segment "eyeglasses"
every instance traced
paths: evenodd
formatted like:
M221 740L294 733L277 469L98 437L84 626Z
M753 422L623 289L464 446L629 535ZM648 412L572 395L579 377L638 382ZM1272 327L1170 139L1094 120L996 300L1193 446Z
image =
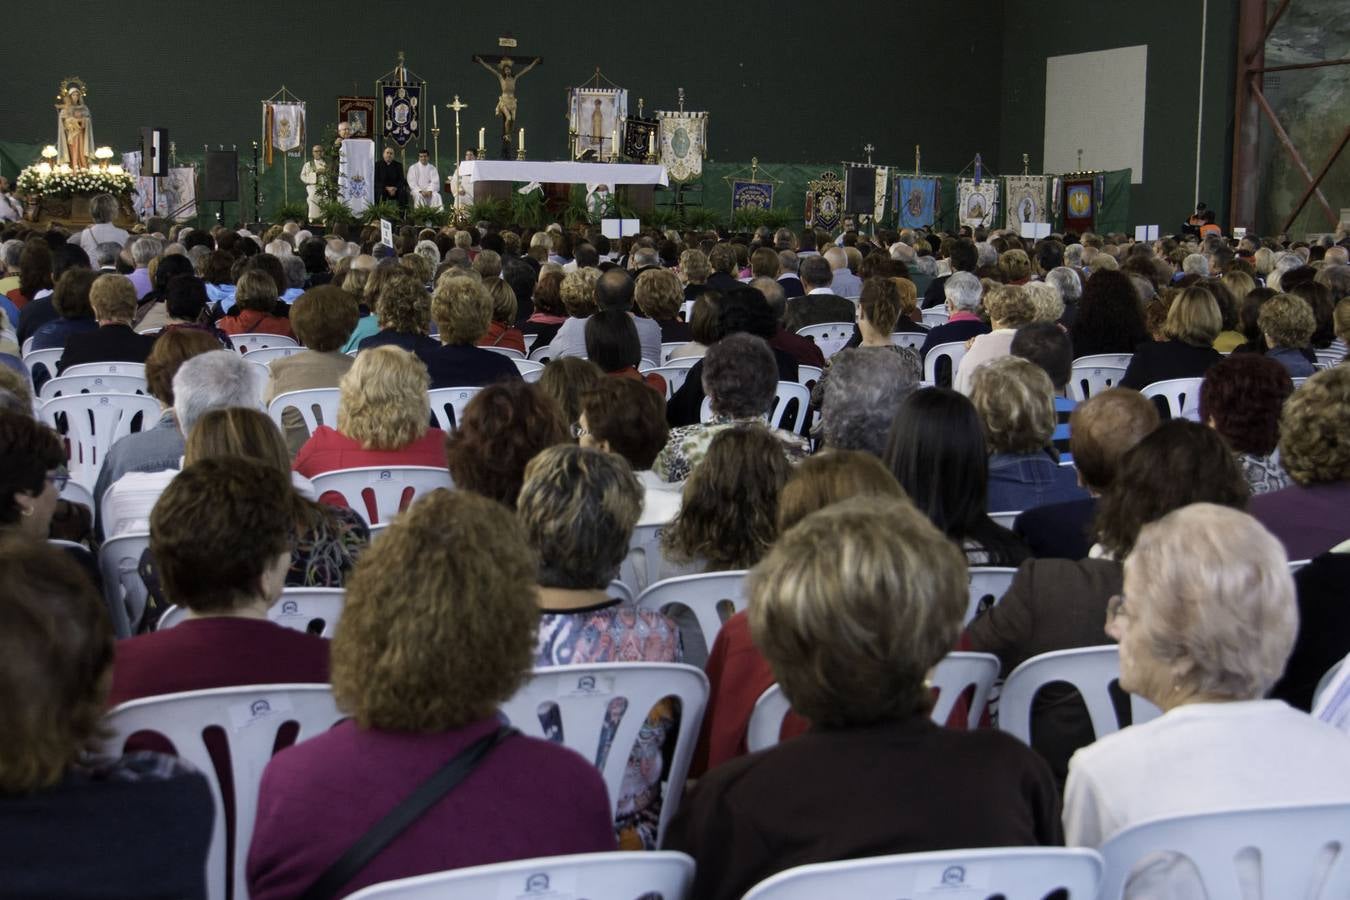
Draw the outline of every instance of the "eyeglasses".
M570 432L573 438L578 440L583 436L589 435L591 432L587 429L583 428L579 423L573 423L570 427Z
M1121 617L1129 618L1129 610L1126 603L1126 596L1122 593L1113 596L1109 598L1107 608L1107 619L1108 623L1114 622Z
M64 469L59 469L54 474L50 473L46 476L46 480L52 483L59 492L64 490L68 483L70 478L69 473Z

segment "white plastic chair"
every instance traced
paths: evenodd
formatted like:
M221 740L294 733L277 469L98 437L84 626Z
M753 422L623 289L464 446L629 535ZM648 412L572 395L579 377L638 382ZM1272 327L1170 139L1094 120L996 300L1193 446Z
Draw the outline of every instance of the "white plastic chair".
M1038 692L1048 684L1062 682L1076 689L1087 708L1095 736L1099 738L1117 731L1122 727L1117 717L1109 689L1119 678L1119 652L1116 644L1047 652L1030 658L1015 668L1004 682L999 699L998 727L1030 745L1033 702ZM1161 710L1144 698L1131 694L1131 724L1139 724L1161 716Z
M1291 380L1295 391L1304 385L1307 381L1309 377L1293 377Z
M1311 563L1311 558L1305 559L1293 560L1289 561L1289 566L1290 574L1295 575L1303 568Z
M47 377L55 377L57 373L57 364L65 351L62 347L42 350L31 351L23 355L23 361L28 368L32 380L36 381L39 371L39 365L47 373Z
M528 356L528 360L546 364L555 354L550 345L545 345L532 348Z
M100 547L98 557L100 570L104 585L105 597L115 635L121 639L135 634L145 610L149 592L138 571L142 554L149 545L150 535L146 533L131 533L109 538Z
M661 542L664 530L670 526L670 522L640 525L635 527L629 541L629 551L620 567L618 580L626 585L636 596L641 594L646 588L660 580L660 574L663 568L664 560L661 550Z
M686 380L690 370L689 366L668 365L648 369L647 371L661 376L666 384L666 399L668 400L682 387Z
M482 346L483 349L500 354L514 360L526 360L526 354L513 348L488 345L490 346Z
M1087 355L1075 358L1073 362L1073 367L1111 367L1127 369L1133 357L1133 353L1106 353Z
M687 607L696 619L706 645L710 650L724 621L746 607L745 582L746 571L739 570L679 576L662 580L649 586L638 595L637 607L666 613L669 608L679 605Z
M146 395L111 393L67 394L44 401L38 417L46 424L61 431L67 445L69 471L72 478L90 489L95 483L105 455L115 441L133 432L151 428L158 422L161 412L159 401Z
M683 347L687 342L678 342L665 342L661 343L660 363L663 366L669 365L670 355L681 347Z
M228 687L153 697L124 703L111 711L106 720L114 735L104 745L110 755L120 756L127 739L137 732L148 731L163 735L173 744L178 756L206 775L215 805L212 839L207 858L207 896L212 900L227 898L227 872L233 872L234 898L246 898L245 862L255 824L259 787L264 767L271 757L281 728L290 721L299 725L295 743L326 730L344 717L337 708L329 685L309 684ZM227 859L224 805L219 774L208 750L205 735L209 729L228 745L235 819L234 859Z
M823 372L822 368L816 366L801 364L798 368L799 372L798 379L798 383L810 390L819 380L822 376Z
M913 349L917 352L921 347L927 336L927 332L893 332L890 337L891 343L896 346Z
M827 360L845 347L854 334L855 326L853 322L830 322L805 326L796 330L796 335L812 339Z
M270 621L293 630L315 634L325 638L332 638L343 610L346 592L341 588L310 588L296 587L285 589L279 599L269 608L267 616Z
M538 333L527 333L522 335L523 337L527 355L532 350L538 338Z
M1080 403L1092 396L1116 385L1124 376L1126 368L1117 366L1091 365L1083 365L1076 361L1073 366L1069 384L1073 398Z
M940 306L922 310L922 324L931 328L946 324L949 322L949 314L945 307Z
M283 413L288 408L295 409L300 415L309 433L313 435L321 424L336 429L337 425L340 388L318 388L286 392L274 397L268 405L268 415L284 432Z
M271 361L305 352L305 348L297 345L287 345L283 346L272 346L264 347L260 346L249 350L246 356L248 361L267 366Z
M657 835L658 846L678 805L709 693L708 678L697 668L681 664L624 662L536 668L528 681L500 708L512 725L526 734L561 743L594 762L602 775L616 813L630 754L653 706L668 696L676 698L679 706L677 733L664 786ZM612 722L611 702L622 699L627 701L617 725ZM611 728L613 736L606 753L597 759L602 734Z
M1192 418L1197 410L1202 378L1179 378L1160 381L1149 384L1140 391L1145 398L1161 397L1166 401L1170 418Z
M1016 518L1020 515L1022 511L1008 511L992 512L988 514L990 519L1000 526L1011 530L1015 522Z
M91 490L79 482L69 479L59 495L61 499L66 500L72 503L82 505L89 509L91 517L95 510L95 502Z
M924 375L923 380L932 384L949 387L954 383L957 370L967 350L965 341L957 341L936 345L929 350L924 359ZM938 363L940 359L948 359L950 364L950 371L944 383L938 379Z
M832 897L854 900L890 900L897 897L983 900L994 896L1007 900L1040 900L1060 889L1072 900L1091 900L1096 897L1104 866L1101 854L1087 848L1010 847L900 854L799 866L782 871L759 883L744 895L744 900L815 900Z
M45 401L60 396L87 393L116 393L145 395L149 392L144 376L99 374L81 375L63 375L46 380L39 392L39 399Z
M969 596L965 622L966 626L983 610L998 603L1007 591L1018 569L1009 567L973 566L968 569L969 587Z
M468 404L483 388L474 386L440 388L429 391L431 411L438 428L448 432L456 428ZM541 363L540 368L541 373L543 368Z
M287 336L262 333L243 333L230 335L231 342L235 350L242 354L247 354L256 349L267 349L281 347L299 347L298 342Z
M340 494L347 506L354 510L370 525L386 523L424 493L440 488L453 488L453 481L447 470L439 467L413 466L388 466L384 467L364 467L320 473L311 479L315 491L320 497L329 492Z
M810 390L805 386L797 382L779 381L775 396L775 403L767 418L770 427L783 429L795 434L803 434L810 411ZM714 416L710 397L705 397L700 407L700 422L710 422Z
M185 607L181 607L177 605L169 605L161 614L155 625L154 630L159 631L165 630L176 626L187 619L190 611Z
M32 351L31 350L35 337L31 336L24 340L21 346L21 357L26 359ZM10 323L12 327L17 327L17 323Z
M1350 895L1350 803L1331 803L1236 809L1152 820L1127 827L1106 841L1100 849L1105 865L1099 896L1103 900L1120 898L1137 863L1154 854L1172 852L1189 858L1202 880L1206 896L1213 898L1245 897L1240 871L1258 879L1260 898L1303 898L1309 900L1342 900Z
M693 858L676 851L628 851L547 857L465 868L402 879L369 886L348 896L348 900L478 900L482 898L539 898L543 900L584 897L594 900L631 900L649 896L672 900L683 900L688 894L696 868Z
M522 358L513 358L514 364L524 380L529 381L537 381L544 368L543 364L526 359Z
M690 368L704 358L701 356L683 356L667 360L662 363L662 367L671 367Z
M940 726L946 724L958 699L973 687L966 719L966 728L973 730L978 726L1000 671L1000 661L992 654L972 652L951 652L937 664L928 682L938 693L929 718ZM747 729L747 749L752 752L776 745L779 741L783 721L790 709L790 701L776 683L766 690L756 701Z
M100 362L77 364L64 369L61 376L113 375L132 376L145 380L145 367L143 363L116 361L112 362Z

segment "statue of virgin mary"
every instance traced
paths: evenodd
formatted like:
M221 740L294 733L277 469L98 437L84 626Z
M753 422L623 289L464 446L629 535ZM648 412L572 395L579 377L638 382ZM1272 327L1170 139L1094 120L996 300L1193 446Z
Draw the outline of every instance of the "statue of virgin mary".
M73 169L87 169L93 157L94 149L90 111L83 101L82 83L69 82L64 84L59 103L56 107L58 111L58 164L67 164Z

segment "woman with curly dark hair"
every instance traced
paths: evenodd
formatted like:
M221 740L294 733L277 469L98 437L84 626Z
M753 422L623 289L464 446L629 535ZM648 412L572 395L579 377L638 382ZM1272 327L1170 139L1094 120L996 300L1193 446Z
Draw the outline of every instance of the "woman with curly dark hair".
M537 453L553 445L570 442L568 425L559 406L539 385L517 380L499 382L483 389L469 402L457 427L445 441L448 468L458 488L473 491L511 506L515 505L521 486L526 465Z
M1244 353L1231 356L1214 365L1207 373L1200 389L1199 418L1221 434L1228 442L1237 457L1253 496L1289 486L1290 480L1276 454L1280 432L1280 415L1285 401L1293 391L1292 381L1286 369L1277 360L1261 355Z
M52 272L52 253L46 242L39 238L30 238L23 247L19 261L19 286L6 294L9 300L20 310L37 297L38 293L45 290L49 292L54 288ZM12 324L17 328L18 322Z
M1138 292L1128 275L1118 271L1098 270L1087 281L1070 334L1076 357L1108 353L1133 353L1136 347L1149 339Z

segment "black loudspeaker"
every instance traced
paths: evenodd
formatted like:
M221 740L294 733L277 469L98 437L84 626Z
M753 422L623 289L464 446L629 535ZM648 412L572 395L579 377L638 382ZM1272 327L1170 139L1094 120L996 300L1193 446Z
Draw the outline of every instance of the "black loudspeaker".
M202 200L208 202L222 202L237 201L239 188L238 171L238 156L236 150L223 150L211 151L207 150L205 157L205 165L203 183Z
M871 215L875 208L875 185L876 171L875 167L859 166L846 166L845 206L844 212Z
M147 127L141 129L141 170L139 174L144 177L163 177L168 174L169 162L169 142L167 130Z

